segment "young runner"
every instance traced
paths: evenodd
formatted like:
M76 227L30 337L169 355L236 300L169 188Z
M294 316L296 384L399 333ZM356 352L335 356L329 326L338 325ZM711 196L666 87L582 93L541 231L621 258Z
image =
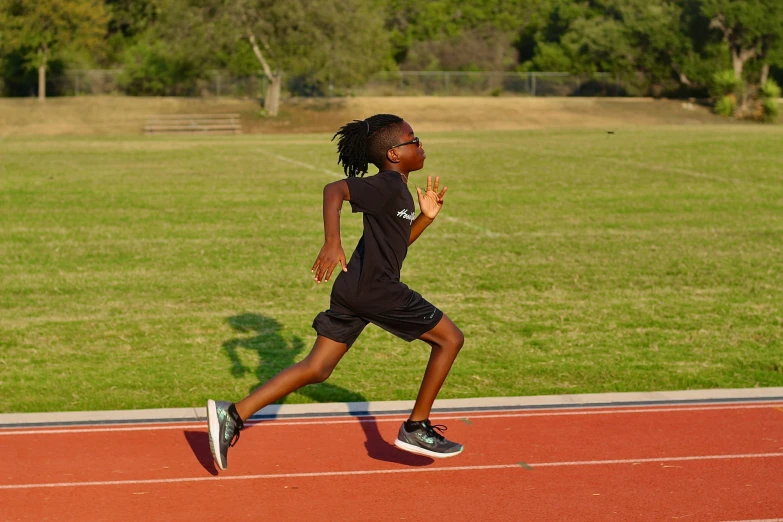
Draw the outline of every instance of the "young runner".
M381 114L346 124L336 133L338 154L347 178L325 185L323 195L324 244L312 268L316 283L327 282L338 264L342 266L332 288L329 310L318 314L313 323L317 338L309 355L300 362L282 371L237 403L208 400L207 407L210 447L219 469L226 470L228 448L237 442L244 422L257 411L304 386L325 381L368 323L372 323L409 342L419 339L429 344L432 350L415 404L409 418L400 428L394 444L403 450L436 458L452 457L462 452L463 446L444 437L445 426L431 424L428 418L434 401L464 341L463 334L445 314L400 281L400 271L409 247L435 219L442 207L447 188L439 190L439 178L427 178L426 192L416 187L421 212L416 217L413 199L407 187L409 173L422 169L426 157L422 143L407 122L394 115ZM353 212L363 212L363 234L348 264L340 240L340 212L344 201L349 201ZM380 170L376 175L364 178L370 161Z

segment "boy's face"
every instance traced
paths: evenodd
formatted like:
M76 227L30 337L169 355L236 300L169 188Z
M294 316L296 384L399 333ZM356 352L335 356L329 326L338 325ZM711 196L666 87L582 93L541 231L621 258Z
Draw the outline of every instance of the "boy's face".
M423 168L426 157L422 142L413 143L415 136L412 127L408 123L403 121L401 125L401 134L399 140L400 145L390 150L390 153L396 156L398 166L402 169L409 172L419 170Z

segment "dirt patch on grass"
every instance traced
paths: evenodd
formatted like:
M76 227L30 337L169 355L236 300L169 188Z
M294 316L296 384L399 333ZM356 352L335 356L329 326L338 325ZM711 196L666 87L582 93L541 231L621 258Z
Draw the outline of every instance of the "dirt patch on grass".
M395 113L411 122L417 131L488 130L507 130L560 127L590 127L611 129L619 126L702 124L729 123L726 119L714 116L707 108L681 101L634 98L418 97L382 97L315 99L291 99L284 101L278 118L264 117L258 103L252 100L123 97L117 96L94 96L90 97L54 98L41 103L33 99L0 99L0 135L142 135L144 122L148 115L178 113L241 113L244 133L287 133L334 132L347 121L364 118L377 113Z

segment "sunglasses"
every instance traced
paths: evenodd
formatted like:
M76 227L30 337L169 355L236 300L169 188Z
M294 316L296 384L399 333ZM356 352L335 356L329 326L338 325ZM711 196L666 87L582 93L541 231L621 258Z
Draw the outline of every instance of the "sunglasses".
M416 144L418 148L419 146L420 148L420 141L419 137L414 137L414 139L410 141L398 144L391 147L390 148L390 149L407 145L412 144Z

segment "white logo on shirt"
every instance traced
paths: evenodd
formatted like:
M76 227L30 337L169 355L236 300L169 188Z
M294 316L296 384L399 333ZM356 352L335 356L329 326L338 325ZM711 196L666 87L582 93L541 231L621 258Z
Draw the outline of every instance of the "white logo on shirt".
M408 209L404 209L400 211L397 214L398 217L402 217L405 219L407 219L412 223L415 217L415 216L413 212L408 213Z

